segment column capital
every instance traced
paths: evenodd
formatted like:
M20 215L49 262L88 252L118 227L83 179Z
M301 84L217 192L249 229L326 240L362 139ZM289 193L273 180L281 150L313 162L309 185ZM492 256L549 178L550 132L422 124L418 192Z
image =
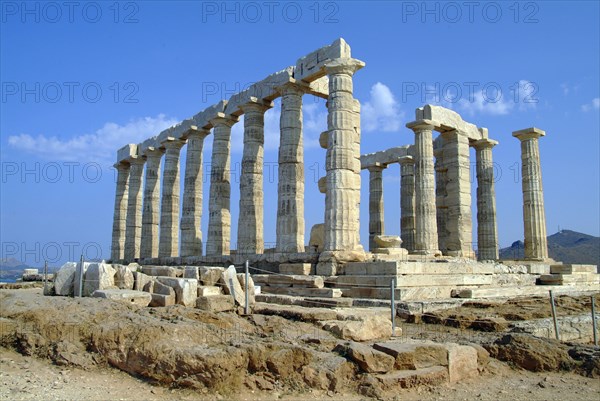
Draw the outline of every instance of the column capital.
M486 138L475 141L470 145L477 150L487 149L488 148L492 148L498 144L500 142Z
M434 130L436 126L434 121L426 119L420 119L422 120L417 120L406 124L406 127L413 130L415 133L425 131L432 131Z
M545 136L545 131L535 127L531 127L529 128L528 128L513 132L512 135L522 141L530 139L536 139L542 136Z
M197 137L198 138L203 139L210 134L210 130L200 129L189 130L188 133L187 138Z
M156 157L160 158L165 153L165 149L164 148L156 147L149 147L144 150L143 155L147 158L154 158Z
M372 165L366 167L369 171L370 172L380 172L386 169L387 167L387 165L383 163L377 162Z
M408 164L413 165L415 162L413 157L409 155L405 156L402 156L398 158L398 163L402 165L406 165Z
M134 156L131 156L128 160L128 161L132 166L135 165L142 165L145 163L146 159L144 155L139 155Z
M123 161L116 163L113 166L116 170L121 171L125 171L129 170L130 166L129 162Z
M181 149L185 143L184 141L171 137L167 137L161 144L165 149Z
M224 112L218 112L215 117L209 120L210 124L212 124L214 128L215 127L219 125L224 125L230 127L232 127L235 123L239 122L239 117L223 113Z
M265 113L266 111L274 106L274 102L263 101L255 97L250 97L250 100L244 104L239 106L241 110L245 113L256 111L257 112Z
M357 71L365 66L364 62L360 60L352 58L336 58L325 64L325 68L327 75L336 74L342 74L353 75Z

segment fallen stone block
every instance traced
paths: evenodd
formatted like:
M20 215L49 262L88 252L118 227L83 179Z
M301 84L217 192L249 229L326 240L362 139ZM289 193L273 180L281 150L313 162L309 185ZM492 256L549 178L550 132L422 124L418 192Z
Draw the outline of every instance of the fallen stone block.
M364 316L361 320L335 321L329 321L323 322L322 328L331 332L338 337L342 339L361 342L382 339L388 339L392 334L391 320L382 316L375 315L373 316Z
M289 275L267 274L258 274L252 276L255 283L266 286L294 287L307 288L324 288L324 281L323 277L319 276Z
M220 282L223 286L224 292L234 297L236 303L242 306L245 304L245 294L242 287L237 278L237 273L235 267L232 265L226 269L222 272Z
M134 276L132 272L128 266L120 265L113 265L116 271L114 278L114 285L121 289L134 289Z
M216 296L201 296L196 299L196 308L207 311L212 312L219 312L230 311L234 310L235 306L234 301L232 297L228 295L218 295Z
M174 291L172 294L167 295L163 294L153 293L151 295L151 301L149 305L149 306L154 307L163 307L168 306L175 305L176 299Z
M167 277L157 277L157 281L174 289L176 297L176 303L181 305L188 306L194 306L197 296L197 291L198 281L194 279L179 278Z
M200 280L199 272L198 270L198 266L185 266L184 269L183 277L186 278L190 278L198 280Z
M221 287L217 286L198 286L198 288L197 293L198 297L205 296L211 296L222 295L222 291Z
M84 263L84 266L88 265L85 272L84 278L85 278L83 286L83 296L91 296L94 291L99 290L104 290L110 287L114 287L115 285L114 278L116 271L111 265L103 263ZM77 290L75 290L75 295L77 295ZM75 287L77 287L77 283L75 283Z
M435 366L416 370L405 370L392 372L385 374L376 375L377 380L386 388L393 388L399 385L401 388L410 388L423 385L436 386L448 382L448 372L446 368L441 366Z
M153 281L152 277L149 276L141 272L137 271L133 273L134 277L134 285L133 289L139 291L145 291L144 286L145 288L146 284ZM152 291L147 291L150 292Z
M247 285L248 291L248 293L249 305L253 305L256 303L255 298L255 285L253 280L251 276L249 274L248 287ZM244 295L246 292L246 286L245 273L238 273L237 276L240 285L244 292ZM245 305L245 300L243 305L244 307Z
M203 266L199 266L198 270L200 283L205 286L213 286L218 283L221 277L222 273L225 269L222 267Z
M450 383L454 383L464 379L466 379L478 376L478 353L476 349L470 346L454 344L445 344L448 354L448 371Z
M72 296L74 292L74 284L75 272L77 268L77 263L73 262L67 262L58 270L55 276L54 282L55 286L55 291L56 295L65 296Z
M367 345L351 342L352 343L338 344L334 349L334 351L348 358L356 363L360 367L362 371L369 373L384 373L388 372L394 368L395 359L389 355L382 352L378 351Z
M170 266L142 266L142 272L150 276L176 277L177 277L178 273L178 269Z
M164 284L158 280L154 282L152 289L152 293L170 296L171 295L175 296L175 289L172 287L168 285Z
M148 293L140 291L117 289L108 289L104 290L96 290L92 293L92 297L98 297L120 302L138 305L143 306L148 306L152 299L152 296Z
M374 344L374 348L395 358L395 363L394 368L397 370L412 370L426 368L434 366L448 366L448 357L446 348L440 344L416 343L384 342L386 343L378 343Z

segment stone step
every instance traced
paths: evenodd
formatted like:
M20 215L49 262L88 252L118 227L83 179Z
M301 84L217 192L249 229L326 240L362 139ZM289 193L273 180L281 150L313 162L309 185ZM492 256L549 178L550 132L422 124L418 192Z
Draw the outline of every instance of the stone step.
M295 305L309 307L323 307L328 308L349 307L353 305L353 300L348 298L329 298L307 297L301 297L288 295L268 294L258 294L255 301L260 302L284 305Z
M298 275L309 275L315 273L315 269L313 265L309 263L284 263L279 265L279 273L283 274Z
M336 310L329 308L314 306L286 305L258 302L254 308L254 313L266 315L275 315L287 318L311 322L337 320L341 321L356 320L362 317L369 316L383 316L389 318L389 308L360 308L338 309Z
M342 297L342 290L334 288L310 288L288 287L278 287L266 286L261 288L261 292L266 293L284 295L291 295L295 296L312 297L337 298Z
M353 262L346 265L344 271L345 275L355 276L372 275L376 276L387 275L436 275L459 274L494 274L494 264L486 263L464 262L449 262L445 260L437 262L415 262L393 261L361 262Z
M492 275L474 274L439 274L435 275L429 274L420 274L416 275L404 275L396 276L396 288L409 287L455 286L467 285L471 286L476 285L491 285L494 281ZM389 288L393 276L364 275L366 276L347 276L329 277L327 281L332 283L334 287L370 287Z
M550 285L543 285L541 286L507 287L491 287L483 288L457 289L453 291L452 296L460 298L480 298L503 297L536 296L547 296L550 289L557 294L566 293L584 293L598 291L598 285L576 285L572 286Z
M322 276L287 275L275 274L256 274L252 276L255 284L264 287L269 286L276 287L289 287L320 288L324 288L324 280Z
M544 275L540 276L539 281L540 284L545 285L549 284L552 285L560 285L583 284L600 284L600 274L594 273L577 273L573 274L552 274Z
M550 268L550 273L555 274L563 274L584 273L600 273L598 270L598 266L594 265L580 264L565 264L561 265L552 265Z
M410 370L394 371L389 373L374 375L375 378L386 388L391 388L399 386L403 388L409 388L424 385L436 386L445 383L449 382L448 372L446 368L442 366L436 366L415 370Z
M418 300L434 299L447 298L451 298L452 291L457 288L454 286L437 286L433 287L414 287L396 288L394 294L395 301ZM336 287L341 289L343 293L342 297L370 299L380 299L391 300L391 288L384 288Z

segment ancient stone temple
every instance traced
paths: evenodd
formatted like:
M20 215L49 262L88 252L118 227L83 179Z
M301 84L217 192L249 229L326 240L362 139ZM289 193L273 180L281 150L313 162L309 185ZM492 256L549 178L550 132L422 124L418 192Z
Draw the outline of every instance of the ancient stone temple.
M361 156L360 102L353 96L353 76L366 64L352 57L349 45L342 38L297 60L295 64L266 78L140 143L126 145L117 151L117 176L111 258L114 263L138 261L142 265L226 266L250 261L251 265L274 273L328 277L327 285L286 291L297 294L334 297L387 297L391 278L396 280L397 299L471 296L479 289L516 284L554 283L566 269L556 268L548 255L538 139L546 133L534 127L512 133L521 142L525 261L498 262L499 251L492 151L498 142L489 137L487 129L463 120L457 112L438 106L426 105L416 109L415 120L405 125L415 134L397 142L407 144ZM304 161L302 100L307 93L327 100L327 129L318 139L325 152L326 175L318 181L319 190L324 193L325 211L322 223L305 232ZM276 98L281 98L276 231L276 248L264 249L264 195L263 190L264 116ZM383 181L387 166L400 164L400 205L385 206L400 209L401 235L385 235ZM243 147L237 232L231 231L231 130L243 114ZM363 249L359 236L360 220L361 170L368 170L369 227L368 250ZM208 210L203 211L203 141L213 135ZM476 182L471 182L470 148L474 149ZM186 152L185 171L180 171L180 153ZM256 276L256 282L268 288L268 278ZM202 234L201 221L208 218L208 231ZM526 276L504 276L520 269ZM476 185L476 199L472 200L472 185ZM281 293L277 285L270 290ZM595 283L598 277L586 276ZM181 184L184 194L180 204ZM472 217L472 203L477 213Z

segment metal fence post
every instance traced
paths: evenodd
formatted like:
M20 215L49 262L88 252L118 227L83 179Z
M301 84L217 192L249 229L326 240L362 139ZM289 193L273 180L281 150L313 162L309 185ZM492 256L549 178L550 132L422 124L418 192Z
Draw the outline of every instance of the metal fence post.
M595 296L591 294L591 300L592 320L593 335L594 345L598 347L598 342L597 327L595 315Z
M44 266L44 289L43 293L44 295L48 295L47 283L47 279L48 263L46 259Z
M549 290L550 299L552 314L555 332L556 339L560 341L560 335L559 330L556 313L554 299L553 291Z
M83 297L83 293L84 265L84 258L82 253L80 260L80 271L78 287L79 289L79 297Z
M395 308L395 283L396 279L394 276L391 281L391 312L392 332L392 336L395 336L395 317L396 313Z
M250 261L246 260L245 265L245 310L244 312L247 316L249 313L249 262Z

